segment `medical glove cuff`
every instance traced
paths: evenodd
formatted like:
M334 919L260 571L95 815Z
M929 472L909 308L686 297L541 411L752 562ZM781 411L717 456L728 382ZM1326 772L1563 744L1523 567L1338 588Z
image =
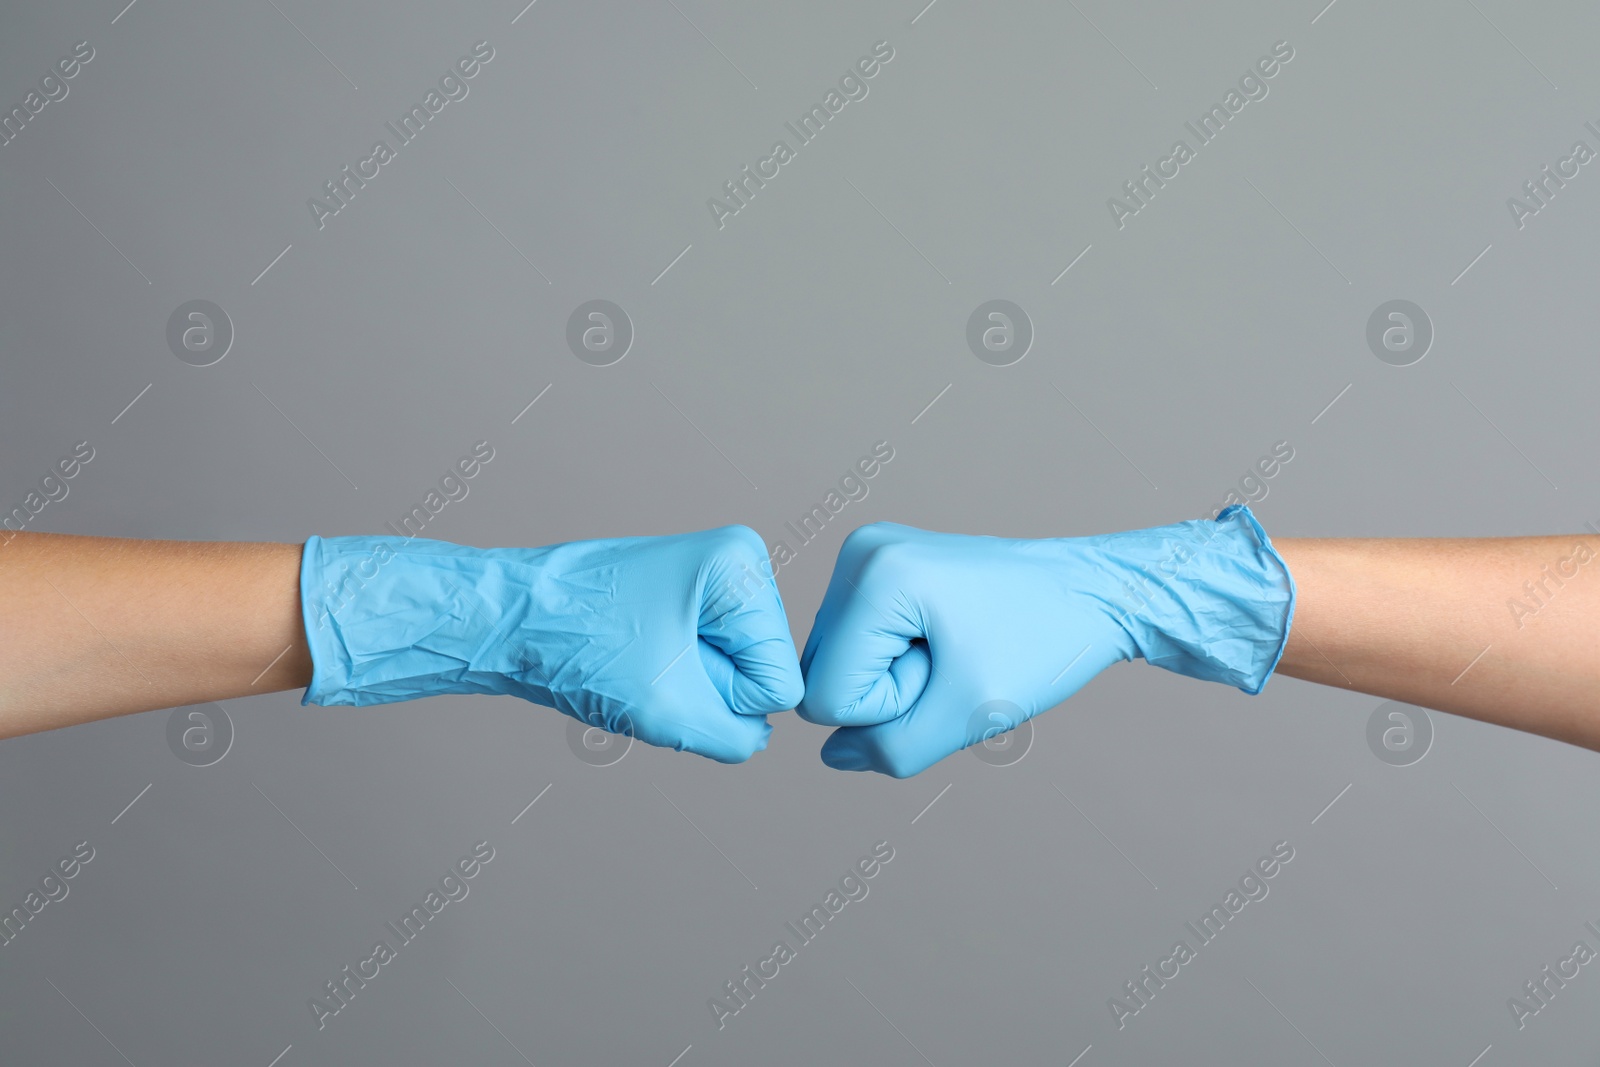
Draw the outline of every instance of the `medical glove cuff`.
M1284 652L1293 618L1296 590L1290 571L1247 505L1231 505L1211 520L1194 520L1148 530L1108 536L1106 546L1110 559L1122 570L1125 593L1131 594L1132 606L1124 608L1118 620L1138 645L1142 658L1154 665L1190 677L1232 685L1253 696L1262 690Z
M364 536L324 538L311 536L304 546L300 576L302 614L314 672L301 704L366 706L445 694L507 693L506 664L494 663L497 644L478 589L505 560L491 560L485 551L433 540Z

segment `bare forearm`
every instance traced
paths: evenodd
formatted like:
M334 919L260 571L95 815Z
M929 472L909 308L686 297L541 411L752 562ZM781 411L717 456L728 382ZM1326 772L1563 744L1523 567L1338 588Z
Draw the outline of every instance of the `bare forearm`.
M312 670L300 613L298 576L301 546L292 544L147 541L21 532L0 548L0 738L129 713L306 686Z
M1299 600L1279 673L1467 716L1600 750L1600 538L1574 536L1529 538L1364 540L1279 539L1274 542L1296 581Z

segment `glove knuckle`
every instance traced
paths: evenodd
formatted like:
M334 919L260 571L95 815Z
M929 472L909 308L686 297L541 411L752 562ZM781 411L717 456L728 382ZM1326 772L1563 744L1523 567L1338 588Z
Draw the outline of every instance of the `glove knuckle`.
M860 558L857 573L862 583L897 585L906 575L915 573L918 547L903 541L894 540L879 543L866 550Z
M849 534L841 545L840 556L851 558L864 556L893 537L894 524L886 522L876 522L858 527Z
M888 752L880 751L879 764L885 773L891 777L898 779L904 779L912 777L923 769L920 763L903 753Z
M796 676L786 676L769 684L768 691L778 711L797 707L805 699L806 687L803 680Z
M806 696L796 707L796 711L800 718L815 725L836 726L844 724L844 719L839 710L837 703L827 699L825 694L817 692L815 686L808 686Z
M732 524L711 530L714 547L718 550L733 556L743 556L749 554L764 558L766 554L765 545L758 533L749 526L741 524Z

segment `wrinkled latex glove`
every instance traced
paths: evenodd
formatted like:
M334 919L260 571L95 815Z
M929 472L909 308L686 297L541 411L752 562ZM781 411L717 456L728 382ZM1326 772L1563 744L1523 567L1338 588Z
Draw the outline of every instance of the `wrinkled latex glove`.
M1139 658L1174 672L1259 693L1278 661L1288 636L1296 592L1286 566L1247 507L1235 505L1215 517L1137 531L1071 539L1019 540L937 533L885 522L861 527L846 539L804 652L805 695L797 711L807 721L839 727L823 745L822 760L831 767L909 777L967 746L1016 726L1063 701L1112 663Z
M315 671L302 704L372 705L443 694L506 694L552 707L595 727L728 763L741 762L766 746L771 729L764 716L793 707L803 692L797 657L764 545L752 529L731 526L681 535L574 542L539 548L475 548L420 538L368 536L308 539L301 570L302 609Z

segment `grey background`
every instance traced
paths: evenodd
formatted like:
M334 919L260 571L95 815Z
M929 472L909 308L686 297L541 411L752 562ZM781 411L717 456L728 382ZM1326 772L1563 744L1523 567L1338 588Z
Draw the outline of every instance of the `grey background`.
M1574 531L1600 515L1593 451L1595 165L1518 230L1504 202L1600 119L1593 5L1492 0L1176 3L676 3L228 4L11 4L0 18L0 105L9 110L80 39L96 56L0 155L0 505L9 510L80 439L97 455L32 528L141 537L268 540L375 531L407 511L477 439L498 454L426 535L488 546L748 524L774 540L881 438L896 458L779 577L800 644L842 537L872 519L1021 537L1097 533L1207 515L1274 441L1296 450L1255 510L1273 535L1490 535ZM738 768L638 746L608 768L575 757L558 713L501 699L446 698L369 710L301 708L298 692L225 702L236 736L224 760L198 769L167 749L165 711L0 744L0 901L9 909L80 839L97 857L0 955L0 1061L10 1064L667 1063L1431 1063L1593 1063L1600 976L1584 972L1519 1032L1505 1003L1600 921L1594 754L1441 714L1426 759L1396 768L1368 750L1365 723L1379 700L1278 678L1257 698L1126 665L1041 719L1026 759L998 768L961 753L910 781L829 772L816 758L825 730L782 715L769 750ZM470 890L320 1032L306 1003L481 838L498 850ZM1297 850L1270 890L1119 1032L1106 1004L1278 840ZM880 839L896 852L870 888L720 1032L706 1003ZM456 101L320 231L305 204L480 39L496 54ZM1228 128L1119 231L1105 203L1281 39L1296 55ZM720 232L705 204L881 38L896 58ZM566 316L596 297L626 308L637 336L620 364L590 367L565 348ZM1421 304L1437 331L1426 359L1398 369L1366 349L1367 315L1396 297ZM994 368L966 349L967 315L996 297L1022 305L1037 331L1026 359ZM237 331L227 358L196 369L165 347L166 318L191 298L219 303Z

